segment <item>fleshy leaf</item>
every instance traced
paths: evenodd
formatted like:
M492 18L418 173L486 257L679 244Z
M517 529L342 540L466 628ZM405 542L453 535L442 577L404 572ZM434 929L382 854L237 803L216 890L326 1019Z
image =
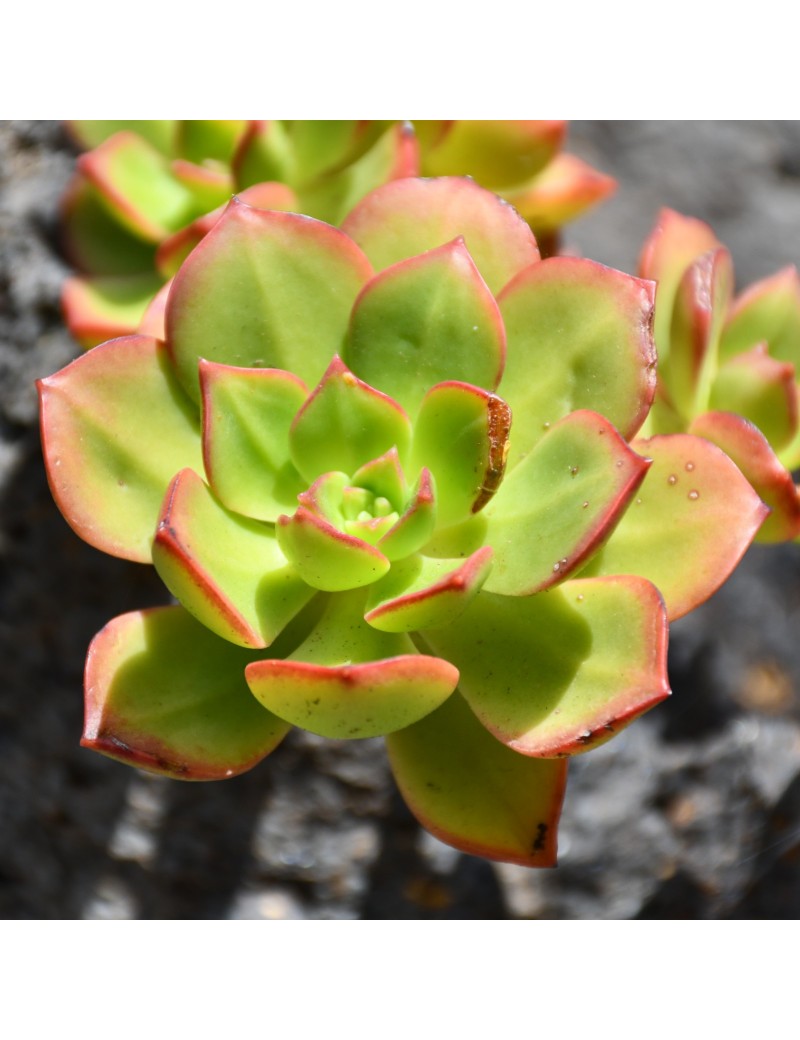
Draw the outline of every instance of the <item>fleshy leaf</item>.
M522 754L545 757L577 753L603 742L669 694L666 671L667 621L663 601L654 586L639 577L627 576L568 581L546 595L521 598L481 593L455 622L423 633L426 645L455 664L460 672L460 690L482 723L494 736Z
M148 337L130 336L100 345L51 377L39 381L43 446L51 491L67 522L86 542L114 556L150 563L152 539L166 489L175 473L184 468L203 469L198 416L175 379L164 345Z
M136 331L139 335L165 340L165 314L167 302L172 285L172 281L168 280L151 299L146 308Z
M794 364L777 361L766 353L766 344L762 344L748 352L738 355L721 366L710 395L710 407L716 411L724 411L742 415L760 429L775 450L779 451L791 443L798 431L798 392Z
M670 351L668 363L659 367L659 378L666 382L671 400L687 421L696 414L707 409L713 380L717 370L719 336L730 301L733 285L733 270L728 250L719 249L702 255L688 267L677 289L670 334Z
M352 476L352 482L354 486L366 489L376 496L383 496L391 502L401 503L405 501L406 495L406 483L396 447L392 447L388 452L371 460L355 471Z
M276 530L279 546L304 581L316 589L324 591L344 591L362 586L377 580L390 569L390 562L379 550L360 539L344 533L301 505L291 517L285 515L279 516Z
M500 294L499 302L507 333L507 360L499 391L508 402L514 416L508 464L510 470L531 450L548 426L576 409L591 409L604 415L628 438L641 427L654 395L656 356L652 336L654 285L587 260L569 257L554 257L526 269Z
M487 545L466 559L445 560L414 556L395 564L386 576L369 589L365 621L379 630L389 632L407 632L451 622L463 612L484 583L491 568L493 552Z
M485 540L495 551L495 566L484 587L489 591L509 596L526 596L560 582L587 560L609 535L647 473L648 460L634 453L606 419L588 410L571 413L546 434L533 451L504 480L499 491L484 511L487 523Z
M432 475L428 469L424 468L405 510L390 529L381 538L377 545L390 561L398 560L421 549L430 539L436 526L437 502Z
M161 279L152 274L134 274L136 275L83 278L72 277L65 282L62 294L62 307L65 320L72 334L84 348L90 348L108 340L137 332L150 301L161 285Z
M461 696L456 693L431 715L412 726L387 737L387 748L394 777L406 802L421 824L439 839L469 854L530 867L555 866L557 829L566 786L567 761L536 759L518 754L499 742L480 724Z
M174 281L167 312L168 343L183 385L196 400L199 396L197 369L199 358L242 367L280 368L296 373L309 387L317 384L332 356L341 350L355 296L372 273L368 262L356 245L337 229L296 214L257 210L234 198L216 225L185 261Z
M654 324L655 340L661 365L665 362L669 354L670 344L670 331L674 304L679 285L688 267L703 254L720 248L721 244L707 224L694 218L686 217L665 207L660 212L655 226L645 243L639 261L639 276L658 282L657 306Z
M517 273L539 259L539 252L529 227L514 210L493 194L466 178L443 177L429 180L410 178L396 180L375 190L359 203L343 222L342 228L362 248L378 271L463 236L467 249L491 291L495 294Z
M394 400L356 377L338 357L334 357L321 381L295 417L289 435L290 456L298 470L310 483L323 472L337 470L350 473L395 447L401 459L407 454L411 431L408 416Z
M156 266L164 277L172 277L192 250L211 230L225 211L225 205L219 207L203 215L165 239L159 246L156 255ZM277 181L254 185L238 193L239 200L255 208L268 210L297 211L298 207L296 196L288 186Z
M566 122L561 120L454 120L444 127L423 153L423 174L427 176L456 175L469 176L490 189L503 189L529 179L541 171L553 158L563 143L566 132ZM422 127L422 135L429 136Z
M107 276L149 273L153 267L154 245L140 240L118 222L105 206L97 189L79 174L72 180L62 201L62 234L65 254L74 266L87 273Z
M690 433L710 440L724 451L739 468L765 504L772 510L756 534L756 541L770 543L790 540L800 536L800 496L790 473L780 462L761 431L741 416L725 412L709 412L697 417L688 429Z
M458 672L451 664L438 658L419 654L407 635L379 633L364 622L360 615L363 605L363 593L334 599L314 630L287 660L263 660L247 666L246 677L254 696L270 711L300 727L331 738L371 737L400 729L430 713L452 694L458 680Z
M245 647L263 647L269 645L311 598L314 592L287 563L278 546L273 528L226 510L216 499L199 476L189 469L180 472L172 482L166 494L153 545L153 562L164 583L189 612L218 636Z
M302 210L332 223L339 224L349 211L369 192L381 185L396 178L414 176L417 171L417 146L413 133L405 124L397 124L386 131L367 152L348 165L334 169L312 185L306 185L300 193Z
M495 492L503 477L511 418L510 410L502 399L477 387L457 382L446 382L432 388L423 400L415 425L411 457L412 468L427 466L433 474L437 491L437 525L443 527L459 523L483 508Z
M182 158L173 160L171 168L174 177L189 190L196 208L203 212L207 212L224 205L233 193L234 188L232 174L225 168L197 164Z
M67 127L81 149L91 149L97 147L113 135L121 131L132 132L143 138L164 155L172 155L175 145L177 120L68 120Z
M253 700L244 678L244 667L256 656L212 635L179 606L128 613L111 621L90 644L86 667L86 718L82 745L134 766L184 780L222 779L247 771L269 754L291 727L265 710Z
M560 153L543 170L519 189L505 190L504 195L537 233L555 231L564 224L578 217L593 205L610 195L616 189L616 181L592 167L576 156L568 153Z
M426 392L432 385L448 380L459 380L493 390L501 378L505 354L505 333L497 304L479 273L461 238L384 270L366 285L354 306L344 357L348 364L364 381L391 395L413 416Z
M765 340L771 355L778 360L790 362L800 371L800 280L794 266L790 266L752 285L736 299L723 334L720 349L722 358L726 359L750 349Z
M677 619L706 600L729 576L752 541L769 511L735 465L719 448L702 438L681 433L634 441L633 449L653 459L652 465L636 497L609 540L584 571L584 575L637 574L653 582L664 597L670 620Z
M113 135L97 148L78 158L78 171L98 189L105 204L127 229L145 241L156 243L200 213L191 192L173 175L168 160L141 137L125 131Z
M221 502L230 509L256 519L274 521L286 508L294 505L305 484L296 472L289 455L289 430L292 422L308 395L307 389L299 378L283 370L239 368L201 361L199 366L203 405L203 451L208 481Z
M247 120L180 120L177 125L177 152L196 164L214 160L220 164L228 165L232 160L239 143L247 128Z

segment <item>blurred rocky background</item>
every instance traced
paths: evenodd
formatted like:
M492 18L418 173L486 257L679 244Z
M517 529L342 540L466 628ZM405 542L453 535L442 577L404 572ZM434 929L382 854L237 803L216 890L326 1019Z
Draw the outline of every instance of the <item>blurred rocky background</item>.
M421 831L393 789L380 741L337 743L296 732L262 765L243 777L216 784L183 784L142 774L80 748L83 655L92 636L113 615L165 601L164 588L149 568L107 558L74 536L51 501L41 460L34 379L54 372L78 353L60 322L59 291L67 270L57 248L58 200L74 165L74 152L57 122L0 122L0 918L458 919L796 918L800 902L800 547L753 547L732 579L703 607L673 627L670 660L673 696L606 746L573 762L561 831L559 868L541 871L491 864L453 851ZM620 180L616 198L568 230L567 246L594 259L634 272L639 249L663 204L709 221L732 252L740 287L800 258L800 123L756 122L577 122L571 128L570 148Z

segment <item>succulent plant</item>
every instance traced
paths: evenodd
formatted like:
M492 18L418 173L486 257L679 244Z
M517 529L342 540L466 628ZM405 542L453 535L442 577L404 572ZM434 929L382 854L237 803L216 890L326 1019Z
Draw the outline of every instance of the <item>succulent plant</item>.
M511 207L467 178L393 180L361 200L339 229L309 217L254 208L236 198L179 270L166 303L166 340L136 334L106 342L40 383L44 451L52 493L69 524L89 543L115 556L154 564L177 604L118 616L94 638L86 662L84 745L130 764L182 779L219 779L242 773L268 755L293 725L335 739L385 736L394 777L413 812L433 834L467 852L531 866L552 865L569 756L602 743L669 694L666 668L667 623L707 598L732 570L768 511L731 461L707 439L681 434L628 443L647 416L656 383L652 325L654 284L580 258L540 259L531 229Z
M733 459L772 511L756 537L763 542L786 541L800 537L800 497L790 472L800 466L800 438L798 369L800 365L800 281L794 267L787 267L734 296L734 274L730 254L704 222L664 208L646 242L640 260L640 276L658 280L655 331L659 360L658 392L646 426L652 433L687 431L715 442Z
M414 175L467 174L509 198L552 252L559 227L613 191L614 181L562 150L566 129L565 121L422 121L414 124L388 121L74 121L68 125L80 146L87 149L62 204L65 252L81 275L66 282L62 304L68 326L81 344L89 348L110 337L137 331L149 302L216 220L234 192L256 207L300 212L336 224L372 189L394 178Z

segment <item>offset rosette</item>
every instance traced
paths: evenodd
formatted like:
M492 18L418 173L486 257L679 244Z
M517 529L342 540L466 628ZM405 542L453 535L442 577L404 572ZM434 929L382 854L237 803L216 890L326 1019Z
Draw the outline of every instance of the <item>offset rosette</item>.
M656 338L660 361L658 394L647 423L650 434L689 432L715 443L734 461L772 511L756 537L762 542L776 542L800 538L800 498L791 473L800 466L800 419L798 371L800 364L800 281L794 268L787 268L734 296L731 258L707 224L664 209L645 244L640 261L641 275L658 280Z
M461 849L530 866L553 864L568 757L607 739L667 695L667 621L703 600L728 576L766 511L732 462L705 439L684 434L634 442L654 397L653 284L574 257L541 260L528 224L495 196L466 179L397 180L366 197L339 230L320 221L233 201L177 272L164 304L166 341L141 335L110 340L41 384L43 441L51 486L64 515L79 535L110 554L154 564L177 603L171 607L125 615L109 623L92 644L87 665L85 745L124 761L184 779L217 779L248 769L272 750L292 724L335 739L385 735L397 783L424 826Z
M553 253L561 226L610 194L616 182L562 150L567 124L562 121L466 121L422 122L324 120L221 120L135 121L72 121L67 125L80 148L87 149L62 203L65 251L80 273L66 282L62 307L71 332L87 348L113 337L137 332L163 336L163 314L150 304L162 284L174 275L189 252L213 227L234 192L257 208L303 213L338 224L369 191L393 179L418 175L464 174L507 197Z

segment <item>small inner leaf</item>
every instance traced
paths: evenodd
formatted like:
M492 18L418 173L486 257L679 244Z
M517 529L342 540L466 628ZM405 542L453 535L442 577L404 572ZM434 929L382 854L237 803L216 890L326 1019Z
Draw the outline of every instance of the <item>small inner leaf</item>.
M339 358L335 356L322 380L293 420L289 435L291 457L299 472L310 482L326 471L353 473L366 463L395 448L402 459L407 453L411 432L408 416L394 400L358 379Z

